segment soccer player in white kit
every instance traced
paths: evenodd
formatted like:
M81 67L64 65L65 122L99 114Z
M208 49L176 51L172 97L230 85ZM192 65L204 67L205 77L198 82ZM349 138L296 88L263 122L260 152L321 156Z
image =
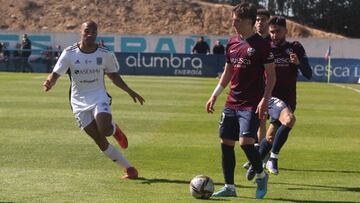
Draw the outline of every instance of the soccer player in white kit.
M118 73L119 67L118 62L114 54L107 49L96 44L97 30L97 24L93 21L85 21L81 27L81 31L80 42L68 47L63 51L52 72L43 83L44 91L49 91L55 84L58 78L66 73L70 74L71 88L70 101L72 110L80 126L95 142L103 153L112 160L125 169L125 175L121 178L127 178L132 179L138 177L138 172L114 146L108 142L106 137L113 135L121 147L125 149L128 145L126 136L122 132L118 126L112 120L112 116L110 108L111 97L106 92L104 80L105 73L114 84L129 94L135 102L139 102L141 105L146 101L141 96L127 86Z

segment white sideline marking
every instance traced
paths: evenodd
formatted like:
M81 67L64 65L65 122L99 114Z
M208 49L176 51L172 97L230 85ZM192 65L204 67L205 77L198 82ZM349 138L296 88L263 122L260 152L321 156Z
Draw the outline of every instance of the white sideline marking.
M347 86L345 86L337 84L331 84L338 87L345 88L355 91L355 92L360 93L360 90Z

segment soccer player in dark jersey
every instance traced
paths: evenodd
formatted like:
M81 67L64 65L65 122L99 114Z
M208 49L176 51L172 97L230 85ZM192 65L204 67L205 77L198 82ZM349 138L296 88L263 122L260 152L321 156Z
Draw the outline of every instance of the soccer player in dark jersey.
M279 173L278 166L278 157L280 151L287 139L290 131L293 127L295 123L295 119L294 112L296 108L296 84L299 69L306 78L311 79L312 73L305 51L302 45L298 41L290 42L286 41L286 37L287 31L285 18L274 16L269 20L269 31L271 39L271 50L275 57L276 83L272 93L272 97L269 102L269 114L271 119L269 128L266 134L266 139L262 140L259 152L263 159L271 150L270 160L266 163L266 169L271 173L276 175Z
M268 22L270 18L270 12L264 8L260 8L258 9L257 10L257 15L255 25L255 29L258 34L262 36L265 40L270 42L271 40L268 29Z
M270 17L270 12L264 8L257 8L257 13L255 25L255 31L267 41L270 43L271 39L268 30L268 21ZM264 137L265 139L266 129L266 120L262 120L261 119L259 128L257 134L257 139L255 145L256 148L259 149L259 144ZM245 169L249 169L246 176L248 180L252 180L254 178L255 172L251 166L249 161L242 165Z
M270 18L270 12L264 8L257 8L257 13L255 25L255 31L261 36L270 44L271 40L269 33L268 24L268 22ZM260 147L260 142L265 138L266 132L266 119L262 120L260 120L260 124L257 133L257 139L255 143L255 147L258 151ZM254 178L256 173L254 169L251 165L249 161L247 161L244 165L243 163L243 168L248 169L246 173L246 177L250 182ZM265 162L266 163L269 157L269 153L263 160L263 166Z
M253 28L256 18L256 8L253 4L245 3L240 3L232 10L232 25L235 30L237 35L229 39L226 48L226 62L224 72L221 77L218 84L206 105L206 109L208 113L213 113L216 100L224 88L230 83L230 91L228 95L223 113L219 130L220 134L222 158L222 166L225 182L225 186L219 191L213 194L214 197L235 197L236 193L234 184L235 156L234 148L236 141L239 141L240 145L256 172L256 181L257 185L256 198L263 198L267 191L268 176L263 169L259 152L255 149L254 144L260 119L266 119L268 103L276 79L274 70L273 55L270 51L270 45L261 36L254 32ZM264 77L265 71L267 75L266 84Z

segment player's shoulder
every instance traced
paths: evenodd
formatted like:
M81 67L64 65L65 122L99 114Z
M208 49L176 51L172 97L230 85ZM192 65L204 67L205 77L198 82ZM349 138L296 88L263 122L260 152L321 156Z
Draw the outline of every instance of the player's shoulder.
M64 51L69 53L74 52L78 49L78 45L79 44L75 43L74 44L65 48Z
M294 41L289 43L292 47L299 48L303 48L302 44L298 41Z
M239 37L237 36L233 36L229 38L227 44L231 44L234 43L239 42Z
M98 46L98 51L101 52L106 53L110 53L110 49L108 47L104 46Z

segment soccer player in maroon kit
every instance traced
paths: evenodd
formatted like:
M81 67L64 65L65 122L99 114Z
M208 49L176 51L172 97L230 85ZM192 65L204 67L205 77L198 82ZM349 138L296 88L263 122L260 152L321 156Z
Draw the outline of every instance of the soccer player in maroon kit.
M235 156L234 148L236 141L239 141L240 145L257 174L256 183L257 183L256 198L263 198L267 191L268 176L263 169L259 152L255 149L254 145L260 119L266 118L268 104L275 81L275 73L273 59L273 55L270 51L270 45L261 36L254 32L253 27L255 23L257 10L253 4L246 3L242 3L234 7L232 14L232 25L236 31L237 35L229 39L226 48L226 62L224 72L221 77L218 84L206 105L206 109L208 113L213 113L215 103L217 98L230 81L230 91L226 101L219 130L220 132L222 159L222 165L225 182L225 186L219 191L213 194L214 197L235 197L236 193L234 184ZM265 71L267 75L266 84L264 77Z
M269 31L271 39L271 50L274 55L276 69L276 83L272 93L272 97L269 101L269 114L271 119L269 128L266 135L266 139L262 140L259 151L262 159L271 151L270 159L266 164L266 169L271 173L276 175L279 173L278 166L278 157L280 151L287 139L290 131L293 127L295 123L295 119L294 112L296 108L296 85L298 73L298 69L307 79L311 79L312 73L305 51L302 45L298 41L290 42L286 41L286 36L287 32L286 25L286 21L284 17L273 16L269 22Z

